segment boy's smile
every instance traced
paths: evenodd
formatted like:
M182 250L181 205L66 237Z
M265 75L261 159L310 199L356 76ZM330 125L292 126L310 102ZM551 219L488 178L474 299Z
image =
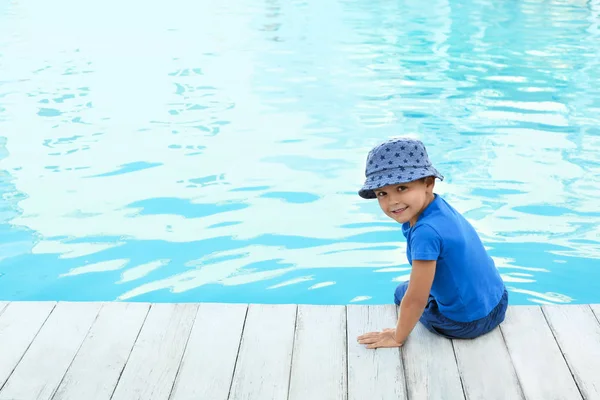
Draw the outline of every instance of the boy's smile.
M388 216L401 224L409 222L411 226L415 224L420 214L434 199L433 190L435 182L433 178L430 177L407 183L389 185L374 190L380 206L383 212Z
M391 212L396 215L399 215L400 214L407 209L407 207L404 207L400 208L392 209Z

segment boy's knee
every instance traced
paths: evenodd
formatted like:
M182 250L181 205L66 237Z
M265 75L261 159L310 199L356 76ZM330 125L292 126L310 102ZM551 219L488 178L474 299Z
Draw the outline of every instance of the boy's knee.
M408 281L402 283L396 288L394 296L394 301L396 305L400 305L401 302L408 288Z

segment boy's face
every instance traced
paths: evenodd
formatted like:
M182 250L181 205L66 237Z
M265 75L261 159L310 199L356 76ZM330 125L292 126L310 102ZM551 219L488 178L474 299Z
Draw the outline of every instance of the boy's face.
M420 214L434 198L433 191L435 181L431 176L422 180L387 186L374 190L381 208L386 215L400 223L410 222L411 226L415 224Z

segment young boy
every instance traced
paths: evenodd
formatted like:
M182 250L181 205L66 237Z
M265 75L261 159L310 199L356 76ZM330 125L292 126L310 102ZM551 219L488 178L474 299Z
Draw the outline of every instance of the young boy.
M382 347L401 347L419 320L430 331L448 338L475 338L496 328L504 319L508 301L508 294L498 271L472 225L441 197L433 192L436 178L443 180L443 176L432 166L423 143L418 140L401 138L387 141L373 148L367 155L366 180L358 195L367 199L377 198L381 208L386 215L401 224L403 233L407 240L407 257L412 266L410 280L398 286L395 292L395 304L400 306L398 323L395 329L387 329L381 332L370 332L358 337L358 342L372 349Z

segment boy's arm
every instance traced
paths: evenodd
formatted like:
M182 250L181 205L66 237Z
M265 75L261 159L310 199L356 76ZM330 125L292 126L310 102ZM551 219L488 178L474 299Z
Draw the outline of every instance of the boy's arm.
M394 339L399 343L404 343L419 320L428 302L431 288L434 279L436 266L436 260L413 260L411 273L408 288L400 304L399 318L397 324Z

